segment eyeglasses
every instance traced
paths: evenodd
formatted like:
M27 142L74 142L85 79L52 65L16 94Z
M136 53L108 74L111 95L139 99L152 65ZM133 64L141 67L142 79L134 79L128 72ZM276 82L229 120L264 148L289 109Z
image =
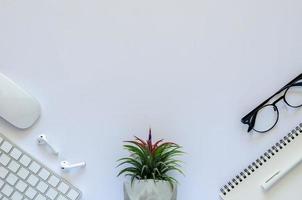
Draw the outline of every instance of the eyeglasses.
M248 125L248 133L252 130L260 133L264 133L269 131L274 128L277 123L279 119L279 111L276 105L279 101L283 100L287 105L293 108L298 108L302 106L302 74L301 74L295 78L269 98L262 103L257 107L241 119L241 122ZM280 98L276 96L284 92ZM270 101L274 101L271 104ZM273 99L276 98L276 100Z

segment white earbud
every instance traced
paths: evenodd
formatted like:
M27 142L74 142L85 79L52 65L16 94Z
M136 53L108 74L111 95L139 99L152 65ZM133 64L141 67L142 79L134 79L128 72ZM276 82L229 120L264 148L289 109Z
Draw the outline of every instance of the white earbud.
M59 153L54 147L50 145L47 139L46 135L39 135L38 139L37 137L38 144L43 145L44 145L44 144L48 146L55 155L58 155Z
M61 161L61 169L63 170L67 170L75 168L85 167L86 166L86 162L82 162L73 164L71 164L67 161Z

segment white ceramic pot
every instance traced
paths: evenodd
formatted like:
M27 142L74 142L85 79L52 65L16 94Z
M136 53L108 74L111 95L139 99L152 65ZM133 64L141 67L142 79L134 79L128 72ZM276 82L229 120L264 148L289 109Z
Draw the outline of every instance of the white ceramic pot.
M170 183L166 181L158 181L154 182L154 180L150 179L148 180L138 180L134 181L132 185L128 182L124 183L124 200L176 200L177 198L177 187L175 184L172 190Z

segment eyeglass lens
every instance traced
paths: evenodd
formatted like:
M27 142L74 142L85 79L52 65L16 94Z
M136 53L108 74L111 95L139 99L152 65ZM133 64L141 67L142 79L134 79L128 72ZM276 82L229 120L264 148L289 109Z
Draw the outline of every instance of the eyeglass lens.
M276 106L272 105L266 105L259 110L257 114L255 124L253 129L258 132L265 132L269 130L274 127L278 120L279 114Z
M286 103L290 106L295 108L300 107L302 106L302 84L300 85L295 84L295 85L292 86L286 91L285 96L284 98Z

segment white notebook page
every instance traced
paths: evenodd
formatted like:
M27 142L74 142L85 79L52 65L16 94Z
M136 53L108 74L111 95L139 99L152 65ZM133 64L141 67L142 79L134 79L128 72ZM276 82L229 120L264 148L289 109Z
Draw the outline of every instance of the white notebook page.
M302 164L299 165L291 171L283 178L271 187L268 191L264 191L261 187L261 184L279 170L285 169L292 163L296 162L302 155L302 124L294 130L300 135L296 136L293 131L291 132L295 139L288 137L290 139L290 143L282 138L286 144L285 145L279 142L283 149L278 148L278 152L273 151L274 155L269 154L271 158L269 160L267 157L263 156L267 161L262 163L264 164L257 169L254 167L254 172L251 172L251 175L245 175L248 177L240 182L238 180L238 185L230 181L234 187L232 189L230 185L227 185L230 190L229 192L225 189L226 194L221 193L220 196L223 200L302 200Z

